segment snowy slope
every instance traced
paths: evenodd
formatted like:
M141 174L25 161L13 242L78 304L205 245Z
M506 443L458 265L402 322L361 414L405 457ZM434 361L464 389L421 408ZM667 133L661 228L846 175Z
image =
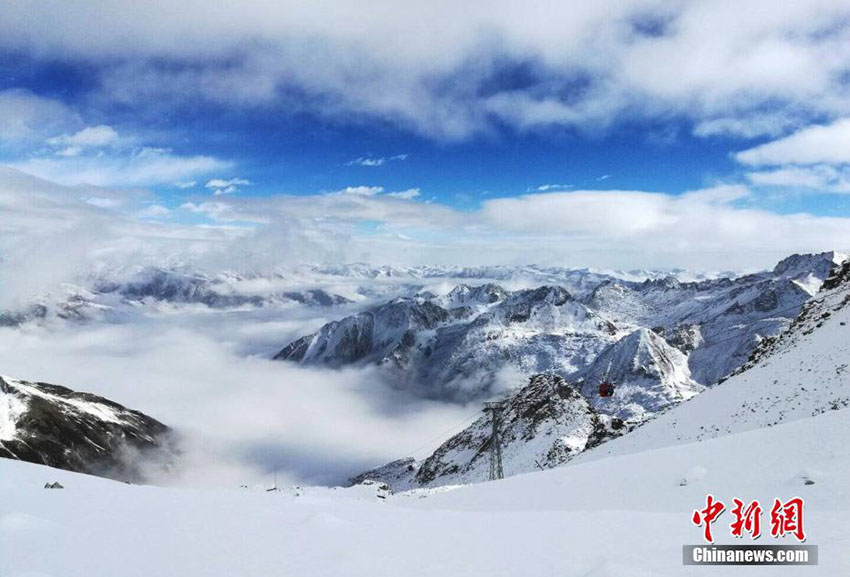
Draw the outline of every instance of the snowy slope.
M75 392L60 386L18 380L0 375L0 458L14 459L49 465L58 468L104 476L117 479L138 481L145 479L145 466L165 466L172 460L169 428L148 416L92 394Z
M17 577L32 575L60 577L214 577L288 575L367 577L394 576L421 577L437 575L470 576L588 577L729 575L836 576L850 572L850 532L845 521L850 508L846 480L850 474L850 420L844 410L775 427L676 447L567 466L442 493L422 491L382 500L349 490L267 492L248 490L177 490L128 485L12 461L0 460L0 576ZM805 497L807 543L819 545L820 563L818 567L749 567L735 571L728 568L681 566L681 545L700 543L701 529L690 524L691 511L703 505L707 491L728 503L735 497L771 502L775 498ZM718 543L731 543L728 511L714 527ZM46 481L59 481L66 489L47 491L42 488ZM758 541L764 544L790 543L766 535Z

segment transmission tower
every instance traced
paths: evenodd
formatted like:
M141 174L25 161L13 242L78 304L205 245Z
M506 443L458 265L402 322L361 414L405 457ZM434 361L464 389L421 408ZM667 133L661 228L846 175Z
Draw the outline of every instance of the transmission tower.
M503 471L499 431L501 422L502 412L505 405L504 401L500 402L485 402L483 411L491 413L492 430L489 444L490 452L490 480L502 479L504 476Z

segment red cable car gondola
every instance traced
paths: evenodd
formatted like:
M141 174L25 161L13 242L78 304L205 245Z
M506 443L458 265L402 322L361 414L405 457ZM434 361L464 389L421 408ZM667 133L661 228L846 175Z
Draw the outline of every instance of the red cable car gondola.
M604 381L599 385L599 393L600 397L609 397L613 396L614 392L614 385L612 382Z

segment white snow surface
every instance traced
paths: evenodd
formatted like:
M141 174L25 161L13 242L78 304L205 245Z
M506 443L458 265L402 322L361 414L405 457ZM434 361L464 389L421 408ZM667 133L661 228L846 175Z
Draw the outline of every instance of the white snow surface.
M261 576L284 575L337 576L551 576L794 575L845 575L850 569L850 531L846 523L850 500L846 482L850 469L850 419L844 409L774 427L689 444L600 460L453 490L423 491L378 499L370 488L273 491L240 489L207 491L133 486L14 461L0 460L0 576L74 577ZM691 511L702 506L707 492L728 503L735 497L770 502L799 495L805 499L806 543L819 545L819 567L684 567L681 563L681 545L701 543L702 529L691 524ZM717 543L730 543L728 511L714 526ZM43 483L60 481L63 490L44 490ZM758 543L782 544L767 534Z

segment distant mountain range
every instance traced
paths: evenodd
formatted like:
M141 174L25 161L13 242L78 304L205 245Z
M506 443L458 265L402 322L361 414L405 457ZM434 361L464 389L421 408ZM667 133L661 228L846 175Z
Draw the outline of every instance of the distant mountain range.
M428 292L397 298L324 326L318 331L287 344L274 358L304 365L333 367L369 364L380 365L394 382L435 398L462 400L485 397L503 388L502 380L518 373L526 378L536 373L553 373L573 381L596 381L608 374L633 393L618 398L615 412L627 417L664 408L669 402L681 400L714 383L745 362L760 340L781 331L814 293L843 255L830 252L811 255L794 255L780 262L772 271L738 277L685 282L669 277L630 282L579 270L564 277L565 284L511 291L496 283L477 285L461 284L442 296ZM635 357L651 358L656 366L649 372L627 366ZM666 390L644 393L657 384Z

